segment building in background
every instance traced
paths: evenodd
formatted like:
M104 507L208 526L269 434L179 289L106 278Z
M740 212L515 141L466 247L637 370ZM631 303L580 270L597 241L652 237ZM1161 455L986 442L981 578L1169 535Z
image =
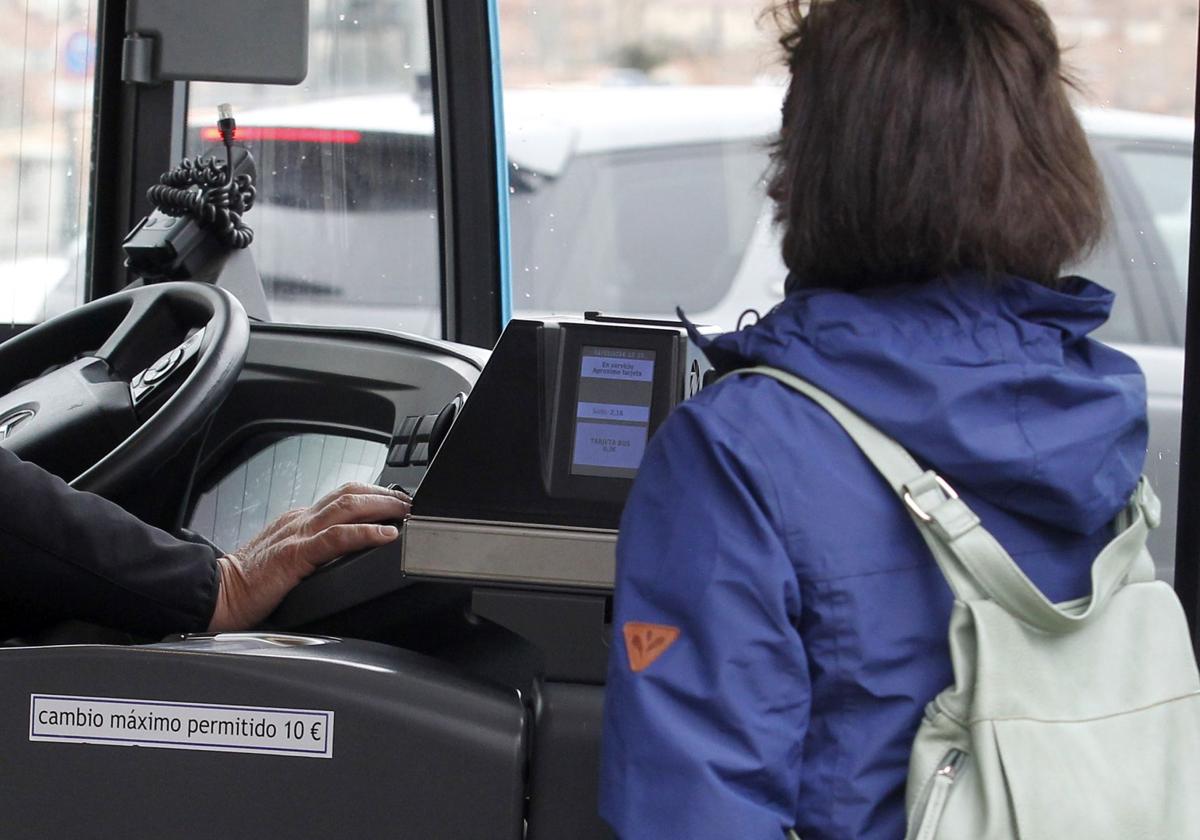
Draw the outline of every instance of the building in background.
M745 84L780 76L781 66L771 18L761 0L502 0L500 5L507 86L518 87L560 83L628 83L632 81L691 84ZM1056 22L1068 59L1088 103L1103 107L1187 116L1193 115L1198 3L1192 0L1050 0L1046 4Z

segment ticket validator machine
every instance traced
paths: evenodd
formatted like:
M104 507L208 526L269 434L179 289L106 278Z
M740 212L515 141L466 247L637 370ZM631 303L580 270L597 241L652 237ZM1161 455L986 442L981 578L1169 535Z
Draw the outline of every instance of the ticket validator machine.
M512 321L435 454L415 494L413 515L396 543L330 564L299 587L274 617L278 631L187 637L149 645L89 645L0 649L1 837L12 838L85 837L331 837L526 840L608 837L595 812L596 770L618 520L648 441L675 405L701 389L708 367L678 323L592 318L573 320ZM390 643L310 634L323 610L368 614L407 590L465 592L465 621L494 628L489 648L464 657L421 654Z
M700 388L702 376L701 359L679 328L636 322L514 322L509 326L463 412L422 484L406 531L404 567L408 574L517 585L605 591L613 586L615 535L621 512L651 434L679 400Z

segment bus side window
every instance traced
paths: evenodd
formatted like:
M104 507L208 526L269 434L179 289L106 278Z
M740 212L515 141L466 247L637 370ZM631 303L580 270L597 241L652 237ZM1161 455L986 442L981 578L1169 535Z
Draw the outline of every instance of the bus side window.
M0 319L0 340L82 303L86 290L88 254L87 224L91 204L93 113L97 27L95 3L66 2L29 4L5 17L5 37L0 47L0 197Z

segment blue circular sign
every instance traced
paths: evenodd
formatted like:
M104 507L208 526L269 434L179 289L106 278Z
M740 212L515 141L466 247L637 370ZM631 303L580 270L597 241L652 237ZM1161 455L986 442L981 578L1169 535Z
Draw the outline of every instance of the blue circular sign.
M92 45L87 33L82 31L78 31L71 34L67 39L64 50L64 59L66 70L72 74L81 76L86 75L91 66L93 56Z

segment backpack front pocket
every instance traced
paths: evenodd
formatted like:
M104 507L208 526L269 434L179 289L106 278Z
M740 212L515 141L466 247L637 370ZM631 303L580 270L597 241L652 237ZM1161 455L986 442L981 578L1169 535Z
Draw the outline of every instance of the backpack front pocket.
M1195 837L1200 822L1200 803L1194 793L1200 789L1200 765L1194 759L1200 749L1200 695L1195 694L1142 709L1092 720L1053 722L1024 719L997 720L991 723L1015 827L1022 840L1060 840L1069 836L1092 840L1127 840L1132 837L1165 838ZM1000 779L988 782L992 795L1003 795L991 786Z

